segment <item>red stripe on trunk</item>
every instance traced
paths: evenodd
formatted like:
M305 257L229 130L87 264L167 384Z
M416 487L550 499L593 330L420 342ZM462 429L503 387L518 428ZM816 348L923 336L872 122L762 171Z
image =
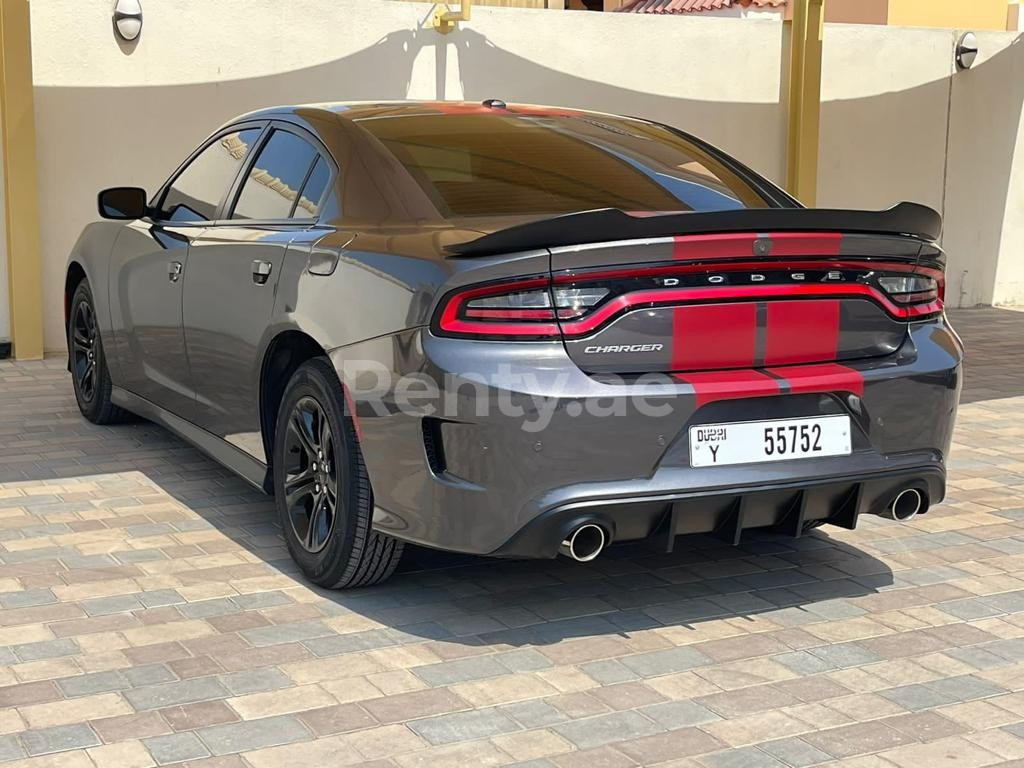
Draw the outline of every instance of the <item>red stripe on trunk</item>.
M729 233L719 234L674 236L673 259L684 260L713 259L735 257L743 257L748 258L753 255L755 242L758 238L756 234L738 234Z
M767 303L767 322L764 358L765 365L780 365L834 360L837 354L839 335L840 302L836 300L809 300L805 301L776 301Z
M437 101L431 102L424 102L419 105L423 107L434 110L440 113L456 115L461 114L485 114L492 113L494 110L481 104L475 103L468 103Z
M843 237L842 233L809 233L790 232L788 233L775 233L770 236L772 242L771 257L787 256L839 256Z
M727 370L711 372L698 372L675 374L675 378L694 387L697 408L716 401L778 395L780 391L780 381L756 370Z
M677 307L673 310L673 342L672 371L683 371L713 368L746 368L754 364L757 329L757 303L752 303L693 305Z
M796 366L768 369L773 375L783 378L788 384L790 392L794 394L835 392L842 391L849 392L863 397L864 389L864 378L860 371L835 363L827 363L815 365Z

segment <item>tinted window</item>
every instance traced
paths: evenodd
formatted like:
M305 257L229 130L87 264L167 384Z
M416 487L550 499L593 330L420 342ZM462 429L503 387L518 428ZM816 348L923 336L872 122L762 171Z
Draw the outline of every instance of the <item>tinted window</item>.
M270 137L261 150L246 179L232 215L236 219L282 219L289 218L311 165L317 157L316 151L308 142L289 132L277 130Z
M203 221L212 220L220 203L261 131L257 127L227 134L216 139L191 161L172 183L160 207L165 215L173 221Z
M556 214L609 207L630 211L709 211L768 206L767 202L746 182L705 151L664 128L641 121L601 116L453 115L449 114L369 118L358 121L392 152L445 216Z
M317 161L310 174L303 189L293 214L294 218L312 218L316 216L323 195L330 177L330 169L323 157L318 157Z

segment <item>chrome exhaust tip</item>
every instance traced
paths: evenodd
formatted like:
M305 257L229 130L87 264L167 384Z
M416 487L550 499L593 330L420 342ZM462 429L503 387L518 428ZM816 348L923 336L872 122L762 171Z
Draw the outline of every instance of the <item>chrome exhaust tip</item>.
M595 559L603 550L607 542L606 534L602 526L592 523L587 523L576 528L561 544L559 548L559 553L578 562L589 562Z
M901 522L909 521L922 511L924 504L924 498L920 491L914 488L910 488L899 493L893 500L882 516L889 519Z

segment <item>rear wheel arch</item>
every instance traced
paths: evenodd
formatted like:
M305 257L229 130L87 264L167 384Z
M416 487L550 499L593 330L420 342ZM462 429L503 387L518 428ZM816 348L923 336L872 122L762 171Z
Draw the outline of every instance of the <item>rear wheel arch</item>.
M88 279L84 268L78 260L71 260L67 267L65 278L63 303L65 340L67 340L71 321L70 312L72 298L79 284ZM67 357L67 371L72 371L72 354L69 346Z
M278 413L286 387L293 374L306 361L319 357L327 358L327 353L319 343L305 332L290 330L279 334L272 339L263 358L260 380L260 419L268 471L263 488L269 493L273 493L273 470L272 463L274 438Z
M69 262L66 272L64 288L64 316L65 330L67 331L69 320L69 309L70 301L77 287L82 281L88 279L84 267L76 259Z

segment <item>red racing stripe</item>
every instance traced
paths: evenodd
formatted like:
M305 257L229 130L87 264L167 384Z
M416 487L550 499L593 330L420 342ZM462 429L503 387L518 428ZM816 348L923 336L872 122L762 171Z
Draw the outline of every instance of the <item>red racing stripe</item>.
M774 257L791 256L839 256L843 237L842 233L812 233L789 232L771 234L772 247L770 255Z
M689 305L673 308L673 338L672 371L698 370L712 368L746 368L754 365L757 330L757 303Z
M767 302L767 321L765 341L764 362L767 366L825 361L836 359L839 337L840 301L834 300L781 301Z
M692 235L678 236L673 237L673 259L680 260L717 259L734 257L749 258L754 254L754 244L759 237L755 234L740 234L728 233L724 234Z
M516 104L507 104L507 110L513 113L517 114L540 117L580 117L582 113L577 110L547 106Z
M675 378L694 387L696 398L696 404L698 408L709 403L718 401L777 395L780 394L780 381L756 370L727 370L710 372L695 372L674 374Z
M495 110L478 103L468 103L437 101L431 102L422 102L419 106L444 114L489 114Z
M788 387L789 392L795 394L836 392L841 391L850 392L862 398L864 391L864 378L861 372L843 365L832 363L814 365L794 366L767 369L769 373L784 380Z

